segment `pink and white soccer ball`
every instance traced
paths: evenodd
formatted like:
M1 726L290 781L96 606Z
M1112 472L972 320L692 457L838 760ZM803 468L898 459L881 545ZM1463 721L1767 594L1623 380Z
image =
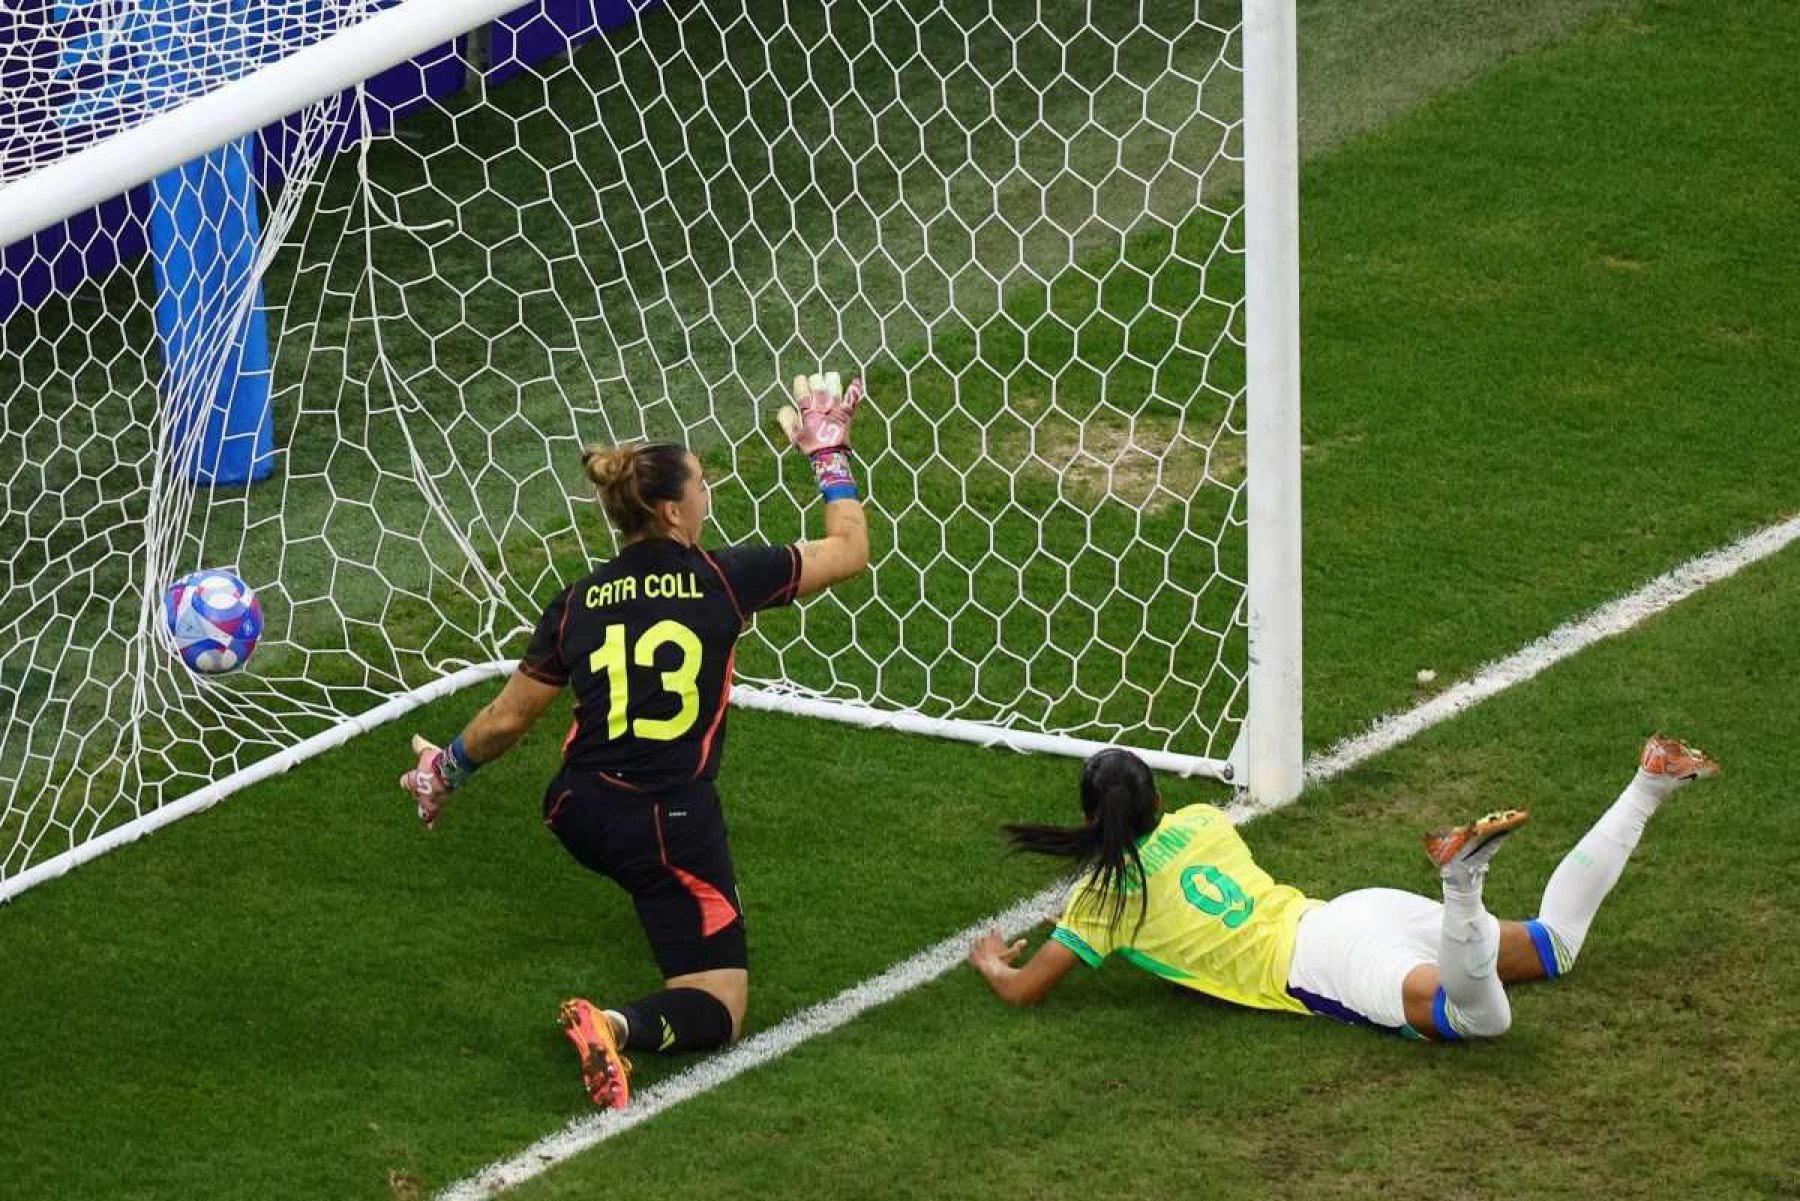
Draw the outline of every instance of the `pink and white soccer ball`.
M236 574L221 570L200 570L178 580L166 591L164 610L167 626L183 661L190 669L203 674L224 674L242 667L255 649L263 627L262 610L254 593Z

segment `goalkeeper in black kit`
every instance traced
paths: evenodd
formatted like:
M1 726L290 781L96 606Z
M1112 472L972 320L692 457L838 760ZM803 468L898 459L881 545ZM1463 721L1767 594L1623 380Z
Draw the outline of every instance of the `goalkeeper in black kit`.
M848 433L863 391L860 379L841 391L836 373L795 379L794 404L780 412L785 434L812 462L825 503L825 538L782 546L746 545L707 551L700 546L710 502L701 463L682 446L668 442L587 448L582 463L618 536L619 553L557 594L546 609L520 665L501 693L444 749L414 737L417 766L400 778L430 828L447 800L482 765L507 752L567 687L574 691L575 714L560 769L543 796L544 821L581 865L613 879L630 894L664 978L664 990L609 1009L577 997L562 1004L561 1023L580 1053L585 1087L596 1105L618 1109L628 1104L630 1067L620 1050L671 1053L711 1050L732 1042L742 1029L749 990L745 927L721 804L713 783L723 757L735 642L755 613L818 591L861 572L868 563L867 523L850 467Z

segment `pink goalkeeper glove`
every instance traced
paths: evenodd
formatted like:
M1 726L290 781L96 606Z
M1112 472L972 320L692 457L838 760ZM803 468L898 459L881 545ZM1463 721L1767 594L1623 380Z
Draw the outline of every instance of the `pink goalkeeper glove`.
M853 379L847 392L840 392L840 378L836 371L817 375L796 377L793 388L795 405L782 407L777 418L790 441L811 459L821 491L827 501L858 498L857 488L850 471L849 436L853 416L865 393L862 379Z
M452 788L442 767L448 752L435 746L421 736L415 734L412 739L412 750L418 757L416 768L402 774L399 780L400 787L411 793L415 801L417 814L428 830L434 828Z

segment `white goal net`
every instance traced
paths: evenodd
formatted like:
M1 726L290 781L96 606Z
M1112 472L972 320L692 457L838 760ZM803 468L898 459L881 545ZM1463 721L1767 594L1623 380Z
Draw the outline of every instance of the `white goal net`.
M819 529L812 477L769 420L788 379L824 367L869 380L855 445L875 543L866 578L755 622L735 661L751 703L911 715L965 729L1122 743L1219 769L1247 711L1242 39L1236 2L1000 3L993 0L675 0L563 6L464 36L236 145L239 161L211 158L113 210L8 246L0 284L0 887L377 706L516 657L546 600L612 544L579 468L581 443L668 436L693 446L712 480L715 542L786 541ZM32 5L0 52L0 178L15 182L386 7L361 0L75 0ZM168 582L201 566L235 569L260 595L267 628L248 669L215 679L192 675L171 651L159 608ZM250 485L208 483L207 413L245 377L262 388L272 436ZM204 260L248 224L231 270ZM192 259L184 308L167 255Z

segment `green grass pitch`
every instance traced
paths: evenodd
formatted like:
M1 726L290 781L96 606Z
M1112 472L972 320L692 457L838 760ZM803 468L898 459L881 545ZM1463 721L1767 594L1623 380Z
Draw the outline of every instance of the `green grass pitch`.
M1208 1004L1118 965L1068 983L1038 1011L1009 1011L962 970L553 1171L517 1196L1146 1197L1782 1198L1800 1195L1800 1069L1793 1051L1800 818L1791 802L1800 560L1790 550L1328 785L1247 832L1266 867L1317 896L1369 884L1429 889L1419 830L1498 803L1530 806L1535 819L1496 862L1489 902L1503 916L1529 916L1547 873L1622 783L1641 737L1659 726L1693 737L1726 763L1726 777L1682 794L1654 823L1568 980L1516 991L1514 1031L1495 1044L1440 1048ZM1310 158L1304 175L1307 739L1314 750L1419 697L1419 667L1448 682L1686 558L1799 509L1800 430L1790 392L1800 368L1800 313L1791 302L1798 114L1789 99L1800 12L1779 0L1548 4L1506 19L1477 4L1307 6ZM623 896L570 864L536 818L558 731L547 728L482 776L429 837L392 784L406 757L406 725L390 727L24 896L0 913L0 1196L27 1198L413 1198L460 1178L585 1112L554 1007L566 993L629 997L654 985L653 968ZM738 712L722 782L752 928L754 1026L768 1026L1045 884L1047 865L1002 857L996 824L1068 813L1074 765ZM472 691L418 715L421 730L450 731L486 698ZM830 791L796 786L796 764L844 763ZM1219 797L1213 787L1170 784L1171 800ZM673 1070L647 1060L644 1084Z

